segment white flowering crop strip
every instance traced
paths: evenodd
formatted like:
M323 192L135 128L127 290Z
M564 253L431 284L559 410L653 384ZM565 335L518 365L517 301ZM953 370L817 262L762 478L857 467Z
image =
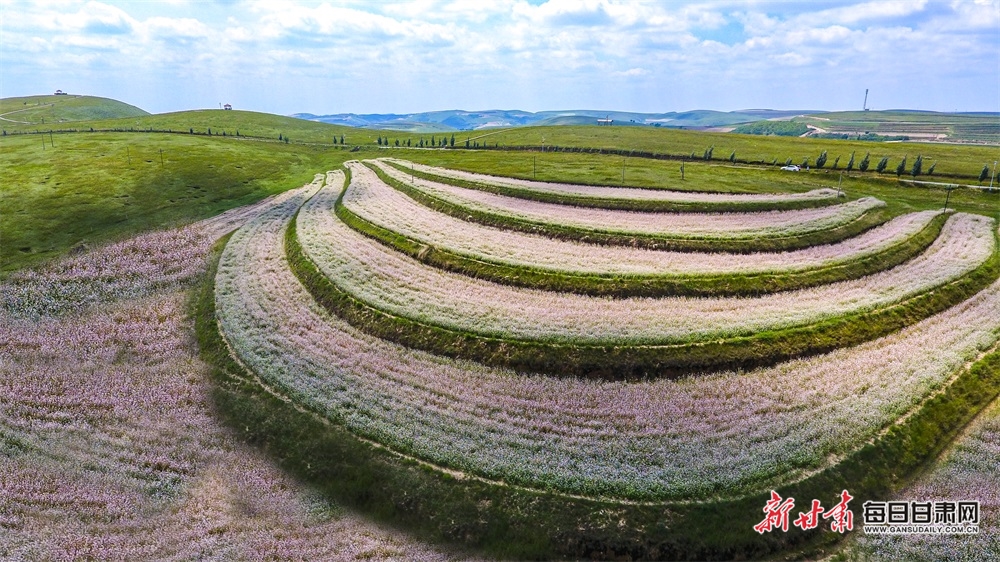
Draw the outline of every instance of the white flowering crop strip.
M789 237L827 230L846 225L862 217L865 213L884 206L885 202L869 197L841 204L809 209L739 213L676 213L642 212L579 207L504 196L415 178L385 163L376 160L371 162L390 177L407 184L427 195L457 206L497 216L540 224L561 226L584 230L642 236L659 236L681 238L742 239L765 237Z
M392 250L346 226L331 210L341 189L328 187L304 205L298 219L298 238L304 252L340 290L377 310L456 331L506 339L597 345L648 345L680 343L745 335L806 324L888 305L931 290L969 273L990 258L994 250L993 220L979 215L961 214L950 217L938 239L920 256L896 268L862 278L817 287L750 298L692 298L682 297L613 299L506 286L436 269Z
M989 560L983 553L995 553L1000 542L1000 480L1000 401L982 414L958 439L948 455L930 472L924 475L913 485L897 493L894 499L898 501L954 501L968 500L980 502L979 532L975 534L941 534L886 535L866 534L858 536L858 543L850 550L857 551L857 560L937 560L968 561Z
M283 249L283 233L295 209L293 204L250 223L231 238L220 263L216 293L217 313L224 333L237 356L266 382L360 435L426 461L509 482L581 494L656 499L697 499L763 491L824 467L841 455L852 452L944 384L960 366L997 341L1000 312L1000 282L942 313L883 338L832 353L744 373L726 372L697 378L629 383L528 376L408 349L362 333L319 306L290 270ZM313 208L329 209L329 201Z
M793 201L815 201L838 198L838 191L830 188L820 188L801 193L776 193L770 194L679 191L660 188L646 188L598 186L533 181L508 177L501 177L430 166L394 158L381 158L395 164L421 172L447 178L484 184L523 189L554 195L600 199L621 199L697 203L718 203L722 202L745 203L769 203Z
M34 318L71 311L77 311L90 304L114 300L132 299L192 281L204 271L205 265L201 255L215 240L260 212L294 195L295 189L247 206L237 208L179 229L147 233L94 249L81 256L70 256L38 268L17 271L6 278L0 286L0 313L16 318Z
M269 555L293 560L396 559L451 561L457 557L358 515L340 512L338 506L285 471L264 451L237 437L217 409L216 388L191 336L190 283L201 275L217 238L287 195L283 195L169 232L145 234L97 248L0 280L0 294L8 295L30 289L36 302L61 301L73 294L86 298L60 307L46 306L43 312L64 314L25 318L25 310L0 305L0 560L180 560L213 559L256 560Z
M435 248L489 262L531 267L576 274L692 275L750 274L764 272L790 272L842 264L873 255L906 241L925 228L938 213L931 211L906 214L857 236L837 243L820 245L792 251L745 254L680 252L590 244L495 228L461 220L426 207L387 185L370 169L361 165L351 165L352 181L342 201L349 210L373 224Z

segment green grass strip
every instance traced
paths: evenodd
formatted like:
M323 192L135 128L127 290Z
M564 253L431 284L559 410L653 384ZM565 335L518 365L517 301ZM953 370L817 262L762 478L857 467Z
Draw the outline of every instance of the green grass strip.
M579 274L523 265L508 264L461 254L424 243L376 224L355 214L338 198L334 208L337 216L354 230L431 266L506 285L596 296L607 296L616 298L678 296L704 297L749 296L799 289L851 279L855 279L894 267L924 252L939 235L947 219L945 214L936 217L917 234L906 240L873 254L852 261L804 270L788 272L779 271L720 275L665 275Z
M222 248L219 244L204 283L191 302L201 357L212 366L213 398L219 415L246 441L264 449L277 463L333 501L360 510L376 520L403 527L419 539L474 549L491 556L514 559L601 558L726 560L768 557L794 548L801 558L824 557L842 536L822 529L806 532L792 526L788 533L757 534L751 527L762 519L767 492L736 499L693 503L657 503L641 504L600 501L514 487L442 471L359 438L341 426L332 424L262 389L230 356L215 319L214 276ZM782 496L796 498L796 512L804 510L812 499L819 499L828 508L843 488L856 498L850 504L858 531L864 501L887 500L951 442L961 429L1000 394L1000 353L996 349L960 373L942 392L921 404L914 413L838 463L806 479L777 489Z
M842 201L835 197L823 198L777 200L771 201L727 201L707 202L633 199L625 198L595 197L547 192L531 188L472 181L410 169L397 162L384 159L385 163L400 171L425 180L506 196L543 202L563 204L582 207L649 212L747 212L802 209L829 206ZM644 188L650 191L671 192L666 189ZM698 193L689 191L680 193Z
M884 207L871 210L851 222L834 228L792 236L783 236L739 238L688 238L651 235L639 235L591 230L577 227L527 220L461 206L439 198L390 177L375 165L363 163L375 172L382 181L427 207L462 220L472 221L488 226L542 235L565 240L676 251L747 253L788 251L816 245L833 243L859 234L885 222L891 217L889 211Z
M561 344L530 340L494 338L426 323L378 309L342 290L306 256L296 236L296 223L295 219L285 233L286 254L292 271L322 306L367 333L410 347L450 357L474 360L489 365L559 376L575 376L607 380L632 380L644 378L677 377L708 370L725 369L746 369L770 365L785 360L825 352L871 340L896 331L944 310L970 297L992 283L1000 274L1000 254L996 249L990 258L970 273L956 280L895 304L868 311L835 317L812 324L724 339L665 345L603 345Z

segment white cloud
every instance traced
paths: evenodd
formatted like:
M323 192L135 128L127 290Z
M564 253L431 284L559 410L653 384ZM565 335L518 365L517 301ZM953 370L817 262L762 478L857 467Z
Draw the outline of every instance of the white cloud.
M826 23L851 24L873 20L895 18L910 15L924 10L927 5L927 0L878 0L874 1L825 10L802 17L803 20L807 19Z
M625 77L629 77L644 76L650 74L650 72L643 68L636 67L623 71L619 71L614 73L615 75Z
M861 75L884 90L911 91L900 78L918 67L925 82L946 72L955 86L953 96L975 100L980 109L991 109L996 99L960 85L1000 79L1000 0L949 2L935 0L854 2L818 11L809 4L773 1L703 0L660 2L612 0L551 0L537 4L521 0L478 2L454 0L372 3L358 0L317 3L252 1L228 7L213 3L176 1L172 5L122 2L21 2L3 0L4 83L27 84L27 73L8 80L14 69L27 68L44 56L53 73L62 65L92 65L95 83L112 84L108 74L139 75L164 80L198 73L264 83L274 80L313 85L289 89L293 97L321 102L324 85L356 105L405 102L417 110L467 105L470 94L475 106L510 107L531 103L537 109L558 107L592 92L607 108L610 94L626 103L686 103L690 107L724 108L746 95L772 96L775 102L748 100L738 105L817 106L783 99L796 93L772 84L774 68L795 67L800 88L811 88L816 99L824 99ZM281 107L291 103L262 86L257 97ZM168 92L178 100L189 94L179 89ZM619 85L617 92L607 86L609 76ZM288 112L322 108L288 107ZM978 68L977 75L960 70L967 67Z

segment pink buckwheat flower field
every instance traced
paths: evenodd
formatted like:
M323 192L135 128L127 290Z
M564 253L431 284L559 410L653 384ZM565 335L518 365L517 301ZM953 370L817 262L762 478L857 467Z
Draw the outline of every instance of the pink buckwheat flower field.
M916 186L876 173L834 174L831 168L790 175L767 163L695 162L684 154L637 165L656 179L616 187L597 171L576 182L499 175L521 151L391 146L380 130L376 148L313 137L299 144L272 139L164 132L198 148L264 145L250 162L214 154L201 171L229 167L225 180L210 190L179 180L157 184L167 194L146 213L189 204L186 216L64 247L60 257L32 262L35 252L57 251L36 241L17 250L26 264L0 276L0 560L271 560L686 559L985 560L999 550L1000 227L989 189ZM978 532L908 530L877 519L879 506L919 510L953 502ZM215 202L216 191L250 185L242 169L270 170L267 157L283 150L301 159L277 186ZM148 154L132 162L131 144L121 174L147 166L127 206L138 214L145 180L175 164ZM591 170L607 163L593 153L537 149L548 164ZM677 179L675 159L683 161L688 179Z

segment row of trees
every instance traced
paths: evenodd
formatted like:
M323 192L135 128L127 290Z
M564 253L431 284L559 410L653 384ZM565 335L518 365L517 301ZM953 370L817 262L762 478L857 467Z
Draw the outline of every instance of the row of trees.
M422 148L425 147L450 147L454 148L455 144L455 136L453 133L449 139L443 136L438 140L433 134L428 142L422 136L418 141L417 146ZM398 147L403 146L412 147L412 139L406 139L403 143L399 139L395 139L393 144ZM376 142L380 146L391 146L388 136L384 137L379 135ZM469 148L469 142L467 139L465 147Z
M907 155L899 162L895 170L897 177L907 173L915 177L924 173L922 156L918 155L911 168L907 169ZM824 168L828 161L828 151L823 151L815 160L813 168L820 169ZM857 163L857 170L864 172L870 168L870 153L866 153L862 159ZM889 156L884 156L876 165L875 171L880 174L885 172L889 163ZM849 172L855 169L855 152L852 152L844 169ZM713 146L705 150L703 154L703 159L708 160L712 159ZM832 164L831 169L835 170L839 169L840 156L837 156ZM808 169L810 160L807 156L798 166ZM936 162L926 170L926 175L933 175L936 166ZM737 158L734 150L727 159L734 164ZM788 158L785 162L786 167L793 164L793 158ZM777 166L777 158L770 163ZM980 182L986 177L981 174ZM691 158L695 157L693 152Z

